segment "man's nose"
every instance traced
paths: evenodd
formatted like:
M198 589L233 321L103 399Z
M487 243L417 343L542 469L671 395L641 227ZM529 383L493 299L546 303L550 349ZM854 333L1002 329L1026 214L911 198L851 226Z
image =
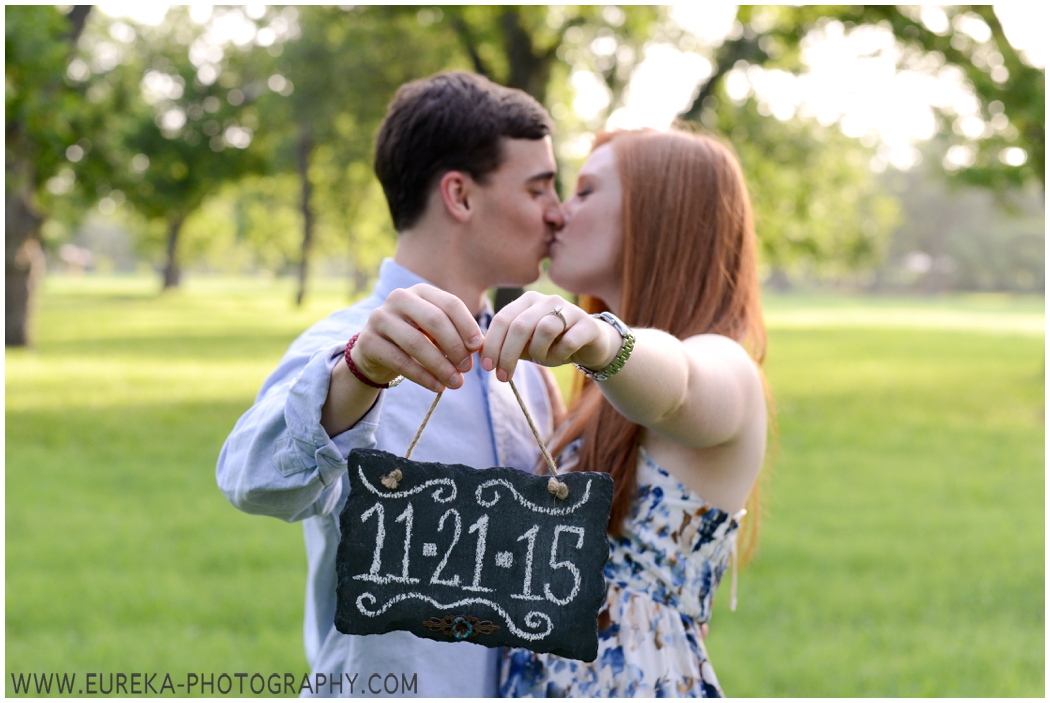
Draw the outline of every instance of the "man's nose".
M565 214L561 205L555 198L549 207L545 210L545 222L551 227L555 229L561 229L565 223Z

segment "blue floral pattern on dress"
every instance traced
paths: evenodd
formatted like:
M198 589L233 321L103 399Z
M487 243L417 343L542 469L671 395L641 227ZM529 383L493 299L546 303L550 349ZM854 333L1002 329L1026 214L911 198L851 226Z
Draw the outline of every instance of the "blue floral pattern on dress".
M624 696L667 697L723 697L705 648L699 626L709 621L714 593L730 562L739 527L737 518L709 504L655 463L641 448L637 474L638 494L621 538L610 538L610 557L605 569L608 591L598 618L599 646L597 659L589 663L521 649L507 649L502 660L500 694L505 697Z

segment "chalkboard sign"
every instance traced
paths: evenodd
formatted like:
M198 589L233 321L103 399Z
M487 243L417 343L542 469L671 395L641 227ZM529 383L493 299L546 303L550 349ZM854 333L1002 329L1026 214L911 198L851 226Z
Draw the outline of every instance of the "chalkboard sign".
M607 590L603 572L609 553L606 533L613 492L613 480L605 473L568 473L561 476L570 491L563 500L548 492L548 478L500 467L486 469L412 461L378 450L353 450L349 458L350 495L340 516L341 540L337 554L337 609L334 623L341 633L362 635L404 630L421 637L447 642L466 641L491 647L514 646L590 662L597 656L597 615Z

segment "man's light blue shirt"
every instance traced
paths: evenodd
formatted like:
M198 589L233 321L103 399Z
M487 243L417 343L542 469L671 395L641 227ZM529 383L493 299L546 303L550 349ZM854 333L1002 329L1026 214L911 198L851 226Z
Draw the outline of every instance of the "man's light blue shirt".
M348 494L347 457L352 448L377 448L402 456L433 400L434 393L409 381L382 392L372 409L352 428L331 439L320 425L320 413L327 396L331 371L342 359L347 339L364 327L369 315L393 290L427 282L388 258L383 263L372 295L310 327L292 345L261 389L253 406L240 418L221 451L216 472L218 484L230 502L243 511L303 522L308 564L304 633L307 660L314 673L340 677L341 684L328 684L313 695L351 695L349 680L357 675L352 694L360 695L372 674L416 677L419 696L496 696L499 651L468 643L443 643L419 638L405 632L366 636L346 636L333 628L336 599L335 556L340 537L338 518ZM473 369L465 374L462 388L445 392L412 455L420 461L464 464L480 468L501 465L531 471L539 452L523 414L507 384L497 382L475 356ZM540 369L529 363L519 363L514 379L540 431L549 435L552 429L551 405ZM487 305L480 319L484 332L492 310Z

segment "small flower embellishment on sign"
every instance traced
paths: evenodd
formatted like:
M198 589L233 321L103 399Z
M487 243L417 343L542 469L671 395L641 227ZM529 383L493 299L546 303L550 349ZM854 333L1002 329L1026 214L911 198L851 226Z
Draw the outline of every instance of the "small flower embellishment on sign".
M481 621L477 618L472 616L459 616L447 615L442 618L433 617L422 624L433 631L438 631L457 640L465 640L480 634L492 634L501 628L489 621Z

